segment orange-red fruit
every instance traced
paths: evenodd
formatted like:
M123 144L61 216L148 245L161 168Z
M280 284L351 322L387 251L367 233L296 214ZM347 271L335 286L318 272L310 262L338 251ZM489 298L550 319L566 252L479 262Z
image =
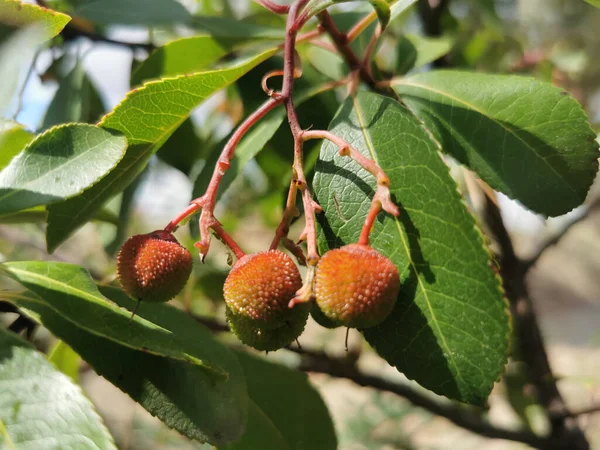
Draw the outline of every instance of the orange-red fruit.
M292 315L292 311L288 308L288 304L302 284L301 276L293 260L286 254L278 250L270 250L244 256L234 265L227 278L224 285L224 298L228 307L234 315L244 317L253 321L256 326L265 329L279 328Z
M138 300L150 302L164 302L169 300L179 293L185 285L191 273L192 267L192 257L189 251L181 245L171 233L163 230L158 230L147 234L133 236L127 240L119 252L117 260L117 274L124 291L132 297Z
M368 328L379 324L389 315L393 308L397 299L400 287L399 273L393 262L373 249L369 246L356 244L352 244L326 252L320 260L316 270L314 290L317 304L324 316L334 324L355 328Z

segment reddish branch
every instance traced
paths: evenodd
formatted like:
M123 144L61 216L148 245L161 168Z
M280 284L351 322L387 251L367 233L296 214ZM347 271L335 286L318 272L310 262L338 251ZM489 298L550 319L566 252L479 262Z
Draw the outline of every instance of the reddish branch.
M268 10L276 14L286 14L290 11L290 6L288 5L280 5L275 3L270 0L253 0Z
M390 87L379 83L373 76L370 69L372 53L380 36L379 26L372 38L362 62L350 46L350 34L346 34L340 31L327 11L324 11L318 14L320 25L325 32L328 33L339 53L345 61L350 70L358 75L358 77L374 91L398 100L400 100L396 92ZM372 20L369 21L370 16L367 16L363 21L359 22L351 32L355 33L352 38L356 37L358 33L364 30ZM355 28L359 26L364 28Z
M372 76L349 45L349 41L348 36L340 31L327 11L323 11L317 15L321 25L321 26L331 37L338 51L345 61L351 71L358 71L362 80L372 89L378 91L377 82Z
M217 162L207 189L204 195L193 200L188 207L165 227L165 231L172 231L185 218L201 209L202 210L199 222L201 240L194 245L199 249L203 259L209 251L211 237L210 230L214 230L224 243L229 246L236 256L244 254L232 238L225 232L214 216L214 209L216 205L217 194L222 179L227 170L231 167L231 162L236 148L242 138L250 129L254 125L269 112L282 103L283 99L272 97L249 116L244 121L236 130L226 144Z

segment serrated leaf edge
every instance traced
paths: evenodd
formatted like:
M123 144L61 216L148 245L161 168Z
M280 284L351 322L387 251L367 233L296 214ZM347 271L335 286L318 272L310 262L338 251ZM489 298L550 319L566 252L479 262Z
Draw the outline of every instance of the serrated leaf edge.
M508 78L523 80L527 80L532 84L545 86L561 94L567 94L567 98L572 102L574 107L585 119L588 134L587 139L590 144L590 150L595 150L596 156L590 158L591 166L596 174L599 168L600 144L596 139L597 135L592 128L587 114L579 102L566 91L549 83L544 82L531 77L516 75L492 74L478 74L481 75L502 76ZM552 170L565 185L579 197L578 193L566 182L560 174L556 172L553 166L549 165L545 159L538 155L537 151L525 142L511 130L506 127L495 119L469 103L461 99L449 94L418 83L408 83L405 81L423 74L416 74L410 77L405 77L395 78L389 81L390 86L393 88L395 84L399 84L425 89L423 90L434 92L468 107L474 111L484 116L493 122L499 125L509 133L524 144L528 148ZM406 103L402 102L402 105L408 109L419 121L436 143L442 153L444 152L442 146L433 135L418 115ZM546 219L550 217L556 217L532 210L537 214L541 215ZM472 74L475 72L471 72L456 70L452 70L453 73L459 73ZM580 205L577 205L570 210L564 212L558 215L568 214ZM585 198L589 194L592 184L592 182L586 191ZM516 201L520 201L504 192L502 193ZM401 98L403 94L398 93Z
M61 23L57 26L60 26L56 33L52 32L53 33L49 32L51 28L54 28L52 24L48 25L44 24L43 32L48 32L48 38L45 40L49 40L59 34L62 30L72 19L72 17L64 13L34 4L28 3L24 3L18 0L4 0L7 4L12 3L17 6L17 10L21 10L22 8L39 11L42 11L56 17L56 18L61 19L65 23ZM43 22L43 20L38 20L32 23Z
M121 156L109 169L105 174L89 185L79 190L75 193L52 202L42 204L46 206L64 201L77 196L89 189L106 177L118 164L124 157L128 146L127 139L122 133L121 136L115 136L112 132L107 129L101 128L96 125L76 122L71 123L68 123L57 125L48 129L34 137L10 162L2 171L9 167L12 162L22 155L33 145L39 140L43 139L46 135L54 132L59 129L66 128L77 128L100 129L104 132L110 134L114 137L122 137L125 141L125 148ZM1 200L24 190L22 189L17 189L11 194L0 197ZM36 206L42 206L40 205L35 205L25 209L29 209ZM22 209L14 212L24 211ZM47 171L44 175L48 173Z
M463 206L465 211L472 221L472 227L479 241L478 243L488 256L488 264L492 264L491 251L485 243L482 233L477 224L475 217L471 214L450 173L448 166L444 163L450 177L453 181L455 187L454 191L456 198ZM507 351L510 343L510 338L512 330L511 319L507 301L500 277L497 273L494 273L498 292L504 301L505 307L503 309L509 321L509 325L507 333L505 337ZM361 129L370 152L370 156L373 161L377 162L376 156L372 149L373 148L370 137L365 132L365 122L361 115L361 108L356 105L356 97L353 97L353 103L357 118L361 125ZM435 316L419 274L415 268L412 260L409 255L409 264L418 281L419 286L424 295L431 315L434 323L437 323ZM445 340L444 335L438 327L437 333L442 339L446 351L451 358L458 377L463 378L459 370L451 355L452 353ZM502 367L495 379L488 387L488 392L491 392L494 383L499 380L502 375L505 371L508 360L508 351L505 352ZM394 217L394 221L404 249L406 252L408 248L398 219ZM378 353L377 346L369 342ZM422 125L421 119L417 117L418 122ZM398 102L400 107L405 107L402 103ZM439 143L434 140L433 142L439 147ZM407 111L414 115L407 107ZM429 129L425 131L430 135Z

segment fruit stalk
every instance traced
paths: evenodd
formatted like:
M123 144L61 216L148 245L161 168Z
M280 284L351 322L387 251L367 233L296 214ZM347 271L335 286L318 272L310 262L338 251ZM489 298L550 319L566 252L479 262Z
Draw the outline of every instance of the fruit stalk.
M377 182L377 188L364 224L358 244L368 245L370 232L377 215L382 209L386 212L394 216L398 216L400 212L398 208L391 198L390 186L390 182L389 178L377 163L361 154L358 150L341 138L329 131L323 130L310 130L302 132L302 140L319 139L326 139L337 145L341 156L347 156L353 159L376 178Z
M305 227L300 237L301 240L306 239L307 243L307 264L314 267L319 260L316 241L316 225L315 214L322 209L312 198L306 179L303 166L303 141L302 137L303 131L298 119L293 100L293 93L295 69L295 46L297 33L307 19L299 13L308 0L299 0L291 6L286 26L286 39L284 51L284 75L281 94L286 110L290 127L294 140L293 177L288 198L294 199L294 204L288 203L282 222L278 228L274 242L278 241L284 234L278 234L289 228L289 223L295 211L295 199L298 189L301 193L305 217Z
M268 113L284 101L280 98L270 98L242 122L225 145L215 167L206 192L201 196L191 201L190 205L175 218L165 227L165 231L173 231L182 220L202 209L199 221L201 240L195 244L204 258L208 252L210 244L210 230L213 229L222 240L236 254L244 254L237 244L224 230L214 215L214 211L218 190L222 179L227 170L231 167L231 160L238 145L242 138L250 129L254 125Z
M286 29L287 31L284 46L284 56L283 85L281 93L269 92L270 98L247 118L236 130L223 149L215 168L207 189L203 195L191 201L189 206L166 226L165 230L170 231L174 230L180 222L190 215L202 210L199 221L201 239L195 244L204 258L209 250L211 237L209 230L213 229L217 234L231 249L236 254L244 254L232 238L225 232L220 224L214 217L217 193L222 179L226 171L230 168L232 159L236 148L242 138L249 130L255 124L278 105L285 104L288 115L293 114L296 121L290 118L290 124L294 123L292 130L296 141L302 131L296 117L292 98L295 70L294 58L296 37L299 30L304 24L306 19L298 21L298 13L306 4L309 0L298 0L290 6L277 5L269 0L258 0L258 3L273 12L280 14L289 13ZM314 30L300 37L304 39L311 39L321 34L323 30ZM305 177L301 171L302 178L305 183Z

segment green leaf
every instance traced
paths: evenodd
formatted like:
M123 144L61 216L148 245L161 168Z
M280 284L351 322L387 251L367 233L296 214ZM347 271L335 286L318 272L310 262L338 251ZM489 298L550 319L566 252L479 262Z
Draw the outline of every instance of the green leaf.
M384 28L392 21L398 18L410 7L418 0L367 0L375 7L375 13L373 16L377 15L382 23L382 28ZM309 16L313 16L336 4L354 0L310 0L303 11L307 12ZM386 4L387 8L382 5Z
M390 20L391 16L391 9L389 4L387 0L369 0L369 2L374 8L380 23L382 31L386 28Z
M175 40L168 43L152 52L147 59L140 64L132 73L131 84L136 86L146 80L164 77L170 77L201 70L207 68L229 52L231 47L215 39L211 36L193 36Z
M36 207L20 211L14 213L0 214L0 224L6 224L27 223L32 222L32 223L45 221L47 217L47 212L45 206Z
M285 37L285 31L281 28L275 28L258 25L252 22L222 17L211 17L202 16L198 17L194 17L192 21L193 26L204 32L209 34L218 41L225 39L225 43L233 39L250 41L271 40L283 40Z
M432 62L448 53L452 49L453 41L448 37L438 37L438 38L423 36L415 34L405 33L399 40L396 47L397 58L396 65L396 74L403 74L414 68L418 68Z
M266 445L270 448L281 450L292 450L281 433L265 412L258 407L251 399L248 403L248 414L246 430L242 437L238 440L234 442L221 447L220 450L264 450Z
M404 14L408 12L411 7L418 1L416 0L396 0L391 5L391 9L390 22L391 22L404 16Z
M59 33L70 20L68 16L34 5L11 0L0 0L0 32L9 31L17 27L17 31L10 34L8 38L2 41L0 47L0 97L0 112L9 104L19 84L22 66L33 58L34 52L39 45Z
M7 449L31 450L57 448L75 448L83 450L113 450L117 449L110 435L92 405L79 388L66 376L58 371L37 351L28 343L0 327L0 382L2 386L2 394L0 398L0 448Z
M208 35L198 35L174 40L157 49L133 71L131 79L131 85L137 85L150 79L169 77L195 72L208 68L236 48L248 42L246 37L224 37L218 38Z
M37 206L32 208L27 209L12 213L0 214L0 224L32 223L41 222L46 222L47 218L47 210L45 206ZM93 220L106 223L113 225L119 225L121 219L112 212L107 209L103 208L94 216Z
M303 11L308 17L313 16L319 13L336 4L341 3L352 1L353 0L310 0L305 7Z
M482 405L506 365L510 331L507 309L498 279L490 267L490 258L474 219L468 212L436 147L415 117L395 100L370 93L359 93L355 99L348 99L341 107L330 128L333 133L351 143L362 153L375 160L390 178L392 195L402 212L397 219L381 212L371 236L372 246L397 264L402 283L399 298L391 315L380 325L363 331L367 340L381 356L411 379L439 394L468 403ZM351 159L339 156L337 147L328 142L323 144L314 179L314 189L318 201L324 209L324 214L318 216L321 225L319 246L322 251L357 241L374 192L375 179Z
M39 44L44 38L44 32L42 26L38 24L34 24L9 34L7 39L1 40L0 51L0 85L0 112L5 111L16 93L20 82L22 67L26 62L30 62L34 55L35 50ZM0 32L2 28L0 25Z
M33 134L25 130L23 125L22 125L10 120L0 118L0 170L7 166L14 156L21 152L26 145L33 139Z
M179 2L175 0L144 0L143 5L140 4L138 0L90 0L79 5L74 11L74 15L82 17L100 25L108 25L113 24L153 26L188 22L191 17L186 8Z
M43 31L41 43L59 34L64 27L71 19L68 15L32 4L13 0L0 0L0 24L8 25L14 27L23 27L34 24L39 24Z
M127 141L124 137L92 125L78 124L69 124L53 128L38 136L0 172L0 214L17 211L40 205L46 205L75 196L101 179L122 159L127 147Z
M71 72L67 76L60 80L59 88L49 106L43 121L42 129L46 129L59 124L70 122L84 122L88 123L95 122L104 111L104 107L97 91L86 74L82 63L78 62Z
M79 383L79 370L81 359L79 355L70 347L64 342L59 340L55 345L48 356L48 360L60 371L71 378L75 383Z
M588 3L596 7L600 8L600 0L584 0Z
M318 71L332 80L339 80L348 75L348 67L343 59L339 55L321 47L311 46L307 51L310 62L315 68Z
M533 79L514 76L480 74L455 71L435 71L393 81L392 85L408 106L423 122L440 144L442 149L473 170L492 187L519 201L536 212L549 216L564 214L583 202L598 170L598 146L585 114L579 104L565 92L548 84Z
M228 68L150 82L130 92L127 96L112 112L105 116L100 124L103 128L112 129L123 132L129 141L129 147L124 157L114 170L97 184L73 199L51 206L49 210L47 233L47 248L51 252L77 229L88 221L94 214L108 199L124 190L143 170L152 156L189 115L193 109L214 93L232 83L249 70L274 54L276 50L272 49L232 67Z
M124 346L156 355L175 359L199 366L209 374L218 377L226 377L228 373L210 361L210 352L202 351L189 353L181 342L179 336L175 335L169 330L136 316L131 320L127 311L116 306L100 293L87 271L81 267L74 264L34 261L2 263L0 270L40 297L40 301L68 320L90 333L113 341ZM211 340L205 343L210 346Z
M239 351L235 352L244 370L250 399L254 408L249 409L249 414L258 414L255 418L250 417L246 433L240 440L223 448L230 450L260 450L268 448L286 450L333 450L337 448L337 441L332 421L327 408L319 394L310 384L305 374ZM272 439L283 440L283 443L275 444Z
M196 162L203 153L205 147L207 147L207 143L199 137L194 124L189 117L181 125L158 150L157 155L160 159L184 173L189 174Z
M247 413L248 401L243 373L237 359L228 348L214 340L210 332L180 311L165 304L142 304L137 312L140 316L179 336L182 344L196 352L210 352L212 359L229 373L229 380L215 380L197 366L131 349L89 332L56 312L32 293L27 291L19 294L2 292L2 296L20 307L27 314L42 324L59 338L66 342L103 377L118 387L152 414L187 437L219 446L239 438L243 434ZM133 308L136 304L116 288L101 287L102 292L122 307Z

